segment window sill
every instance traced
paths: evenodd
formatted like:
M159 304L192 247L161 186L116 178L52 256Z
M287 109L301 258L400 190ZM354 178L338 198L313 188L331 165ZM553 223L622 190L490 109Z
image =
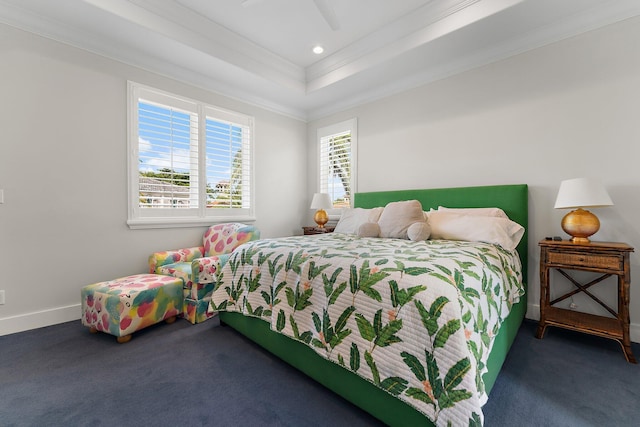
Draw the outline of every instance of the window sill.
M128 219L127 224L130 229L148 229L171 228L179 228L196 227L209 226L216 223L233 222L240 222L247 223L254 222L257 218L248 216L240 217L236 216L234 217L219 217L197 218L156 218L134 219Z

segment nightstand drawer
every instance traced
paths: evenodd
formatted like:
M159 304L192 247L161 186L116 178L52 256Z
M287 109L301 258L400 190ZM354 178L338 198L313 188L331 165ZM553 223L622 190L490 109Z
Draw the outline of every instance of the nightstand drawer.
M623 269L623 259L619 256L599 254L572 253L570 252L556 252L552 250L548 250L548 264L557 264L569 266L579 266L595 268L603 268L609 270L614 270L619 271Z

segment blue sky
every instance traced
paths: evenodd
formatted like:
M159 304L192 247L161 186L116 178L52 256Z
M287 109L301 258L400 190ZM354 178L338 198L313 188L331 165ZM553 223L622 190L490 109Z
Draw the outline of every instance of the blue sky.
M139 106L139 117L138 122L140 171L157 171L162 168L169 168L181 173L189 173L191 169L191 162L197 164L197 148L191 146L191 129L190 114L176 110L140 101ZM231 163L235 155L242 145L242 131L240 127L235 126L208 118L206 125L207 164L207 181L212 187L222 180L228 181L231 173Z

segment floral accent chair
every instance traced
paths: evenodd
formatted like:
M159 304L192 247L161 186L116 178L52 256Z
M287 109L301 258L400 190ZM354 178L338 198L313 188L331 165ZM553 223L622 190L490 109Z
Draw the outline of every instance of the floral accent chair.
M225 223L213 225L204 233L202 246L159 252L153 253L149 258L149 272L153 273L181 278L184 283L183 289L184 297L183 316L193 324L203 322L215 314L209 311L209 304L214 287L222 268L226 263L231 252L243 243L260 238L260 232L256 227L240 223Z

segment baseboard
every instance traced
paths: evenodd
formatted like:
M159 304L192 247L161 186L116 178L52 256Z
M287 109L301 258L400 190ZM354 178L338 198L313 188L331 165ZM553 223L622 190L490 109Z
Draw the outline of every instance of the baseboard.
M540 317L539 304L528 304L527 312L525 316L527 319L538 320ZM634 323L630 323L630 338L632 342L636 343L640 343L640 324Z
M0 318L0 336L11 334L44 327L66 322L80 319L81 313L81 308L79 303L73 305L35 312L4 318Z

